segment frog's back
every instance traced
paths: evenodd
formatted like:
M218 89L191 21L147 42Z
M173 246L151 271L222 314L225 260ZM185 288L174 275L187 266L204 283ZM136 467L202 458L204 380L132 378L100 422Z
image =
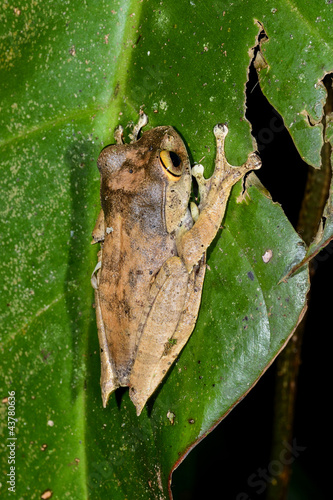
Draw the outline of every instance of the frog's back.
M162 266L167 259L176 254L176 247L174 237L167 232L165 227L155 210L142 210L141 216L138 207L130 210L126 217L120 203L115 207L106 219L107 232L103 246L102 266L99 281L99 298L106 336L117 376L121 385L127 385L131 368L135 355L137 344L144 327L147 314L149 310L149 293L151 285Z

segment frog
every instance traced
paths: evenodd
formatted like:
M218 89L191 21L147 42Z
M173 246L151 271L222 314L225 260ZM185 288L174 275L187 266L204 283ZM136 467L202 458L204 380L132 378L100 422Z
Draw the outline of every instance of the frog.
M106 408L110 395L119 387L129 387L129 396L139 415L178 357L193 332L199 312L206 269L206 252L220 229L232 187L249 172L260 168L262 162L255 152L250 153L242 166L234 167L227 162L224 146L229 127L225 124L217 124L213 130L216 142L215 168L211 178L205 179L203 166L199 164L191 165L186 147L179 133L171 126L158 126L140 133L148 123L148 115L141 111L138 121L134 126L128 143L124 143L124 130L120 124L114 131L115 143L102 149L97 161L101 183L100 191L101 209L92 234L92 244L99 243L98 262L92 274L91 282L95 292L95 306L100 352L102 405ZM193 176L197 184L199 203L191 200Z

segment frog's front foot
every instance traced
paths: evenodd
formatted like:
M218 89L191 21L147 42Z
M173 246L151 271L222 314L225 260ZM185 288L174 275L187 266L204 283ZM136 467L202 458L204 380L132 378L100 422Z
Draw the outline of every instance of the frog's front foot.
M261 168L262 163L260 157L255 153L253 152L249 154L247 161L245 165L247 165L248 170L256 170L260 168Z
M210 179L211 187L210 185L210 190L214 192L214 190L222 191L229 196L232 186L248 172L257 169L261 167L261 161L258 155L254 152L250 153L245 163L238 167L230 165L226 159L224 146L225 144L225 139L228 133L228 128L226 124L217 124L213 129L216 140L217 147L215 163L215 169L213 175Z
M131 134L129 134L130 140L131 138L131 143L136 142L138 139L139 134L141 129L147 125L148 123L148 116L142 111L140 111L140 114L138 122L134 126Z
M204 174L204 168L202 164L195 164L192 169L191 172L192 176L195 178L198 185L200 201L201 206L202 205L209 191L210 187L210 179L205 179ZM196 219L193 216L193 220L197 220L197 216Z
M228 128L226 124L220 124L222 123L215 125L214 129L213 130L215 137L218 138L224 139L228 133Z
M115 130L114 132L114 136L117 145L122 145L123 143L123 129L122 125L118 125Z

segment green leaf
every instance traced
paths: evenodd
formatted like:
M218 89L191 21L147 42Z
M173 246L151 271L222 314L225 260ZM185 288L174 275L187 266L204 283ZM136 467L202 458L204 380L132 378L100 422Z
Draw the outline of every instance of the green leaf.
M283 117L286 126L289 131L302 158L310 164L319 168L321 163L320 153L323 142L323 132L321 123L326 94L322 80L326 74L332 70L333 64L332 48L333 42L333 35L331 27L332 15L332 10L328 0L319 4L298 0L292 3L284 1L277 2L269 12L263 12L259 19L270 41L262 45L262 52L268 66L260 72L260 85L265 95Z
M270 39L261 47L269 67L261 72L261 84L267 96L283 116L303 157L316 164L322 139L320 120L324 95L319 79L332 68L331 17L328 4L312 7L303 2L276 2L274 9L261 2L222 2L212 6L199 0L194 2L121 1L83 2L40 2L4 5L1 21L0 81L1 89L1 232L2 239L1 294L1 385L3 398L15 390L15 481L17 498L39 498L49 488L55 498L167 498L171 471L191 447L208 433L252 387L290 337L304 311L309 282L306 268L284 283L279 280L305 256L305 248L278 205L273 202L252 175L245 197L240 184L234 188L222 229L209 251L207 274L200 313L194 333L175 364L138 419L125 390L114 393L106 409L102 408L99 385L100 361L90 276L96 261L96 249L90 245L90 236L99 208L99 177L95 162L102 147L111 141L115 125L137 119L139 108L143 105L152 126L171 124L183 135L193 161L205 163L207 177L212 172L215 147L212 129L217 122L228 122L227 157L232 164L241 164L253 148L250 127L245 118L245 88L250 60L261 23ZM9 449L8 404L2 404L1 493L8 498Z

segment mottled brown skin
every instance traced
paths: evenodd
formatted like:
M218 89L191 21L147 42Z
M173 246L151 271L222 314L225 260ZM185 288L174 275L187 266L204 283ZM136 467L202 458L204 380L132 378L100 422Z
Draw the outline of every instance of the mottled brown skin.
M201 202L199 206L200 214L194 224L188 205L191 188L191 169L186 149L181 139L172 127L167 126L154 128L144 133L140 139L136 140L139 130L147 121L143 114L130 144L122 144L121 133L117 132L117 144L104 148L98 159L98 165L101 175L101 203L102 209L93 233L94 242L101 242L102 246L92 281L95 288L96 312L101 352L101 382L103 405L106 406L110 394L119 386L129 386L131 398L139 415L147 400L158 386L192 333L199 309L205 270L205 251L215 236L220 225L232 185L248 171L261 166L256 156L252 155L243 167L230 167L224 158L223 143L227 130L224 126L214 127L218 148L215 171L211 179L205 181L200 170L195 174L199 184ZM161 159L164 151L177 153L180 164L176 173L167 171Z

